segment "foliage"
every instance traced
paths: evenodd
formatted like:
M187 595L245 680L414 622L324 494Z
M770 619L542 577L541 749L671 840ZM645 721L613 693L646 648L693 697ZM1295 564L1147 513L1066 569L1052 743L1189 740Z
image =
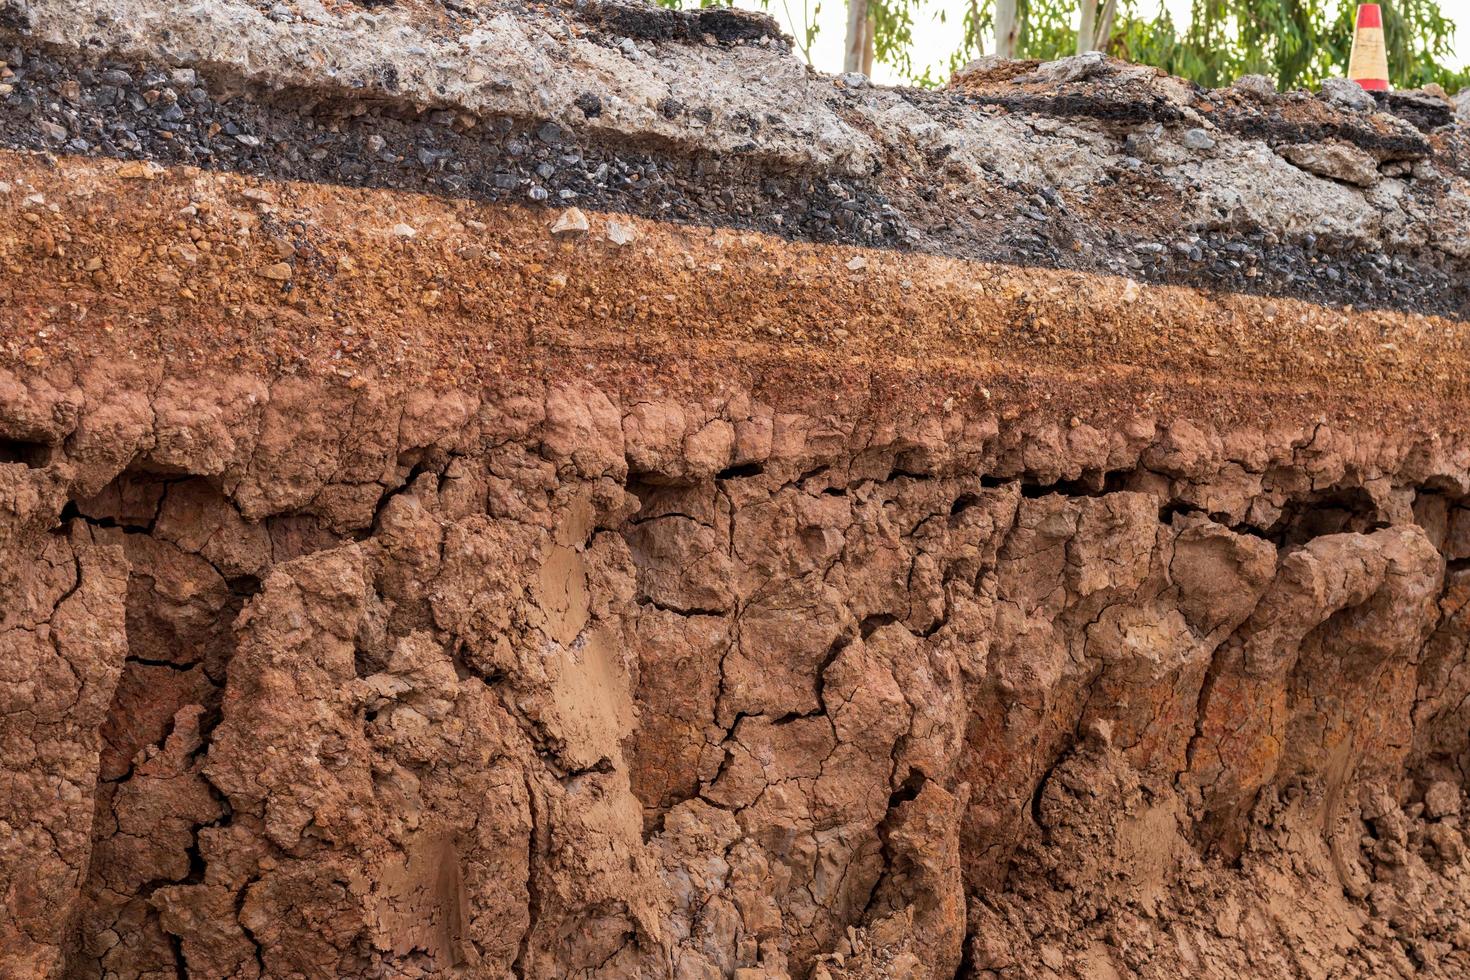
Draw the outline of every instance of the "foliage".
M1193 0L1189 28L1181 30L1166 10L1150 18L1141 17L1134 2L1121 4L1106 50L1113 56L1151 65L1211 87L1226 85L1243 74L1262 74L1274 78L1281 89L1315 88L1328 77L1341 76L1349 60L1357 4L1330 0ZM1391 80L1397 87L1412 88L1434 81L1451 91L1470 82L1465 73L1452 70L1443 63L1451 56L1454 27L1433 0L1396 0L1383 4ZM1018 56L1048 59L1063 56L1075 50L1071 28L1076 16L1076 0L1031 0L1030 18L1019 39Z
M1107 54L1151 65L1211 87L1226 85L1244 73L1272 76L1282 89L1318 87L1325 78L1343 74L1351 50L1356 4L1353 0L1192 0L1190 25L1182 31L1166 10L1147 18L1139 13L1136 0L1121 0L1106 48ZM1435 0L1390 0L1382 2L1391 81L1398 88L1414 88L1434 81L1451 93L1470 84L1470 70L1453 71L1445 63L1451 56L1455 28ZM930 0L870 0L876 58L916 85L935 86L946 81L930 68L915 69L913 27ZM1051 60L1075 52L1079 0L1017 0L1019 31L1017 56ZM948 61L951 72L987 47L993 25L993 0L968 0L957 31L959 43ZM792 0L776 0L798 32L797 48L809 61L822 0L801 0L800 20ZM655 0L666 7L729 5L733 0ZM947 23L943 9L932 15ZM773 0L757 0L767 10Z
M912 55L914 17L921 7L922 0L870 0L870 14L874 23L874 53L877 60L893 66L903 78L915 79Z

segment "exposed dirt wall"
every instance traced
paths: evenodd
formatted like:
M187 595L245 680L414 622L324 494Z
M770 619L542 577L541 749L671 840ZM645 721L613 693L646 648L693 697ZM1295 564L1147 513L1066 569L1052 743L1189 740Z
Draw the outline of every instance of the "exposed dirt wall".
M807 72L765 20L726 11L677 14L634 4L0 1L0 978L634 977L706 980L1470 975L1470 870L1461 819L1470 758L1469 132L1436 93L1276 93L1258 78L1215 93L1101 58L973 64L944 92L897 91Z
M1458 819L1466 753L1465 561L1470 553L1464 446L1429 434L1367 433L1325 424L1265 432L1141 416L1103 428L1042 421L1003 426L961 414L790 413L737 393L693 402L565 385L517 397L206 375L183 379L99 366L80 376L4 380L6 743L4 968L12 975L225 976L646 975L946 976L988 968L1022 976L1274 972L1380 975L1398 966L1457 974L1470 952L1458 925L1465 873Z

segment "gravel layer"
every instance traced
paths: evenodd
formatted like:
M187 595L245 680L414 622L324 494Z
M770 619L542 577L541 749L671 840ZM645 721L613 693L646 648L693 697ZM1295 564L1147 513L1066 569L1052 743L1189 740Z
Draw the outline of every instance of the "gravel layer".
M477 116L451 107L416 110L399 102L289 89L272 93L216 71L114 60L90 61L11 40L0 98L0 146L192 165L213 170L559 208L576 205L689 223L756 229L796 240L911 249L1027 266L1104 271L1137 279L1373 308L1400 309L1470 319L1470 288L1464 260L1437 248L1398 242L1373 251L1331 235L1282 233L1239 216L1212 229L1180 220L1181 194L1159 167L1128 154L1087 189L1086 196L999 173L981 195L955 181L942 153L898 155L871 174L791 164L762 150L754 137L776 121L752 115L741 122L753 138L743 153L714 154L597 125L606 98L591 83L577 100L584 126L532 116ZM1196 127L1179 130L1182 110L1160 99L1121 99L1104 91L1044 93L1013 84L1003 95L980 88L898 94L912 108L962 127L976 114L1029 115L1054 125L1123 127L1125 148L1148 156L1147 142L1177 140L1193 152L1212 152L1217 138ZM1349 126L1336 117L1306 122L1286 111L1239 111L1218 113L1220 130L1257 140L1328 140L1354 142L1389 159L1385 171L1418 169L1424 184L1448 179L1425 162L1435 149L1417 129ZM668 99L657 108L665 117L699 126L709 110ZM1464 135L1445 127L1435 142L1454 151ZM837 99L862 97L860 85L839 91ZM1437 165L1459 164L1452 152Z

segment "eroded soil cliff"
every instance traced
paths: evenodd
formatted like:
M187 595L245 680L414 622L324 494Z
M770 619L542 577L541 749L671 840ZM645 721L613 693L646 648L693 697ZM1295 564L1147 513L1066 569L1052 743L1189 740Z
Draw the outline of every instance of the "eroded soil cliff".
M1470 438L1466 434L1466 131L1432 95L1203 93L1156 74L1090 60L976 65L949 93L900 93L805 73L760 19L615 6L340 5L33 1L1 7L8 90L0 100L0 813L0 977L870 977L1464 976L1470 969L1470 865L1460 820L1470 757Z
M1184 420L1008 425L954 411L909 421L782 412L739 394L694 401L567 387L503 398L208 376L186 379L98 369L60 384L7 382L6 544L6 968L14 975L440 975L729 975L737 966L815 976L952 976L959 970L1167 974L1459 972L1466 881L1458 819L1466 744L1466 468L1435 437L1334 428L1211 431Z

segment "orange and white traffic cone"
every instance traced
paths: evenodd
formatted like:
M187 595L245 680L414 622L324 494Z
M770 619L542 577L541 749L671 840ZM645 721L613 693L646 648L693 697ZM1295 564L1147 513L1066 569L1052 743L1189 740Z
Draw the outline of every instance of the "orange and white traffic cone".
M1380 4L1362 4L1357 7L1356 28L1352 46L1348 71L1348 78L1367 90L1385 91L1389 89L1386 51Z

